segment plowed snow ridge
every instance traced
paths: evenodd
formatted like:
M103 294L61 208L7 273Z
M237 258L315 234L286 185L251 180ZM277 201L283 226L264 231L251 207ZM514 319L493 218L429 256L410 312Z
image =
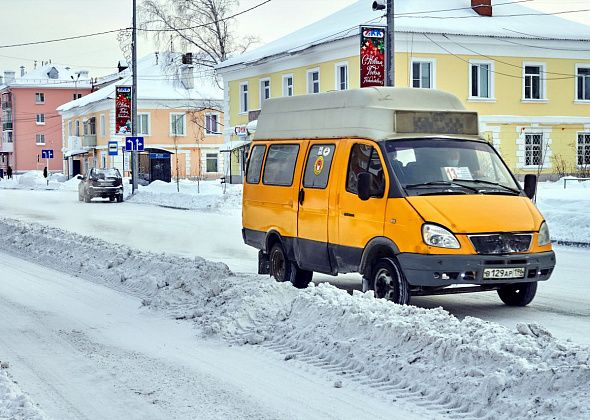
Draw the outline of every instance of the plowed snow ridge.
M326 284L300 291L287 284L278 284L265 276L235 275L223 264L210 262L198 257L193 259L143 252L53 228L23 223L9 219L0 219L0 249L15 255L102 284L141 296L150 308L164 310L174 316L194 320L206 334L216 334L232 342L265 346L301 363L322 368L341 376L343 383L372 388L394 398L407 398L436 412L450 413L458 417L493 418L590 418L590 348L554 338L549 331L536 324L519 324L515 330L471 317L460 320L441 309L423 309L411 306L399 306L358 293L351 295Z

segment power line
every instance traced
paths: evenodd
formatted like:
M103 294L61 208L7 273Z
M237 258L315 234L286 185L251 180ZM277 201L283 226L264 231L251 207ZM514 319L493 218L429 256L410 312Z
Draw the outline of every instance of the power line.
M123 29L119 29L86 34L66 37L47 40L21 43L14 44L0 45L0 49L16 47L35 45L64 41L85 38L102 35L118 32L125 29L129 29L128 27Z
M540 13L525 13L503 14L496 14L493 16L494 18L505 17L514 17L537 16L552 16L565 14L580 13L586 12L590 11L590 9L579 9L575 10L570 10L554 12ZM404 16L408 18L427 19L464 19L481 18L481 15L470 15L466 16Z

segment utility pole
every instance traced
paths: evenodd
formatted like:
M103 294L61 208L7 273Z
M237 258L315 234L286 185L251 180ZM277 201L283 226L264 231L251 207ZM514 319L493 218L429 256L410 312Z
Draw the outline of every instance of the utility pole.
M132 136L137 137L137 33L136 10L136 0L133 0L133 10L132 33ZM132 158L132 193L135 193L138 187L138 173L139 169L138 152L135 150L131 152Z
M386 67L387 71L386 84L388 86L395 86L395 59L394 36L394 0L387 0L386 12L387 18L387 29L386 42L387 48Z

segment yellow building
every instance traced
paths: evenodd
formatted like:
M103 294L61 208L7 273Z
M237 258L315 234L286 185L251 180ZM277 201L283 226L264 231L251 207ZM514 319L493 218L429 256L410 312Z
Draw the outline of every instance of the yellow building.
M223 94L211 77L195 72L191 66L181 64L181 54L168 53L164 54L152 54L138 61L138 104L137 135L144 137L146 153L153 157L170 156L171 177L194 177L213 178L222 176L224 169L224 156L220 150L223 145L222 128L223 124L222 105ZM60 106L58 110L62 117L64 162L64 172L70 177L79 173L86 173L90 167L115 167L129 175L130 165L130 153L124 151L126 134L115 131L115 94L117 86L132 86L130 70L124 70L119 80L88 95ZM109 155L109 143L117 142L117 155Z
M510 167L518 174L538 172L545 174L581 173L590 168L590 27L522 6L519 2L505 2L494 4L489 0L395 0L395 85L399 87L436 88L458 95L468 109L479 111L481 134L497 147ZM359 24L384 25L383 12L372 12L369 2L361 0L320 21L259 48L221 63L216 69L224 79L225 99L225 138L227 144L243 140L236 132L243 133L246 125L255 119L265 98L307 94L360 87L359 38Z

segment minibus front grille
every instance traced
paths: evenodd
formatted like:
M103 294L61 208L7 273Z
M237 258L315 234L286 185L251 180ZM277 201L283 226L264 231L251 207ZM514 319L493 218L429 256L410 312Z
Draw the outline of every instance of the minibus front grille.
M518 234L502 233L500 234L478 235L470 235L469 238L475 249L478 254L485 254L489 255L498 254L508 254L526 252L529 250L532 239L532 234Z

